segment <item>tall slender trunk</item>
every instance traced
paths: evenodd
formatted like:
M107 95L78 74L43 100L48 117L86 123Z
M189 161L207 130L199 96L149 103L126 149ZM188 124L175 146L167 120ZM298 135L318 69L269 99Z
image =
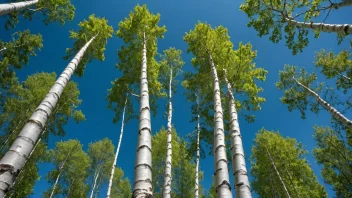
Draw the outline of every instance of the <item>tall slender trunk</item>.
M8 14L13 12L22 10L31 6L34 5L40 1L38 0L29 0L31 1L26 1L14 3L0 4L0 16L3 15Z
M236 192L236 198L251 198L250 183L249 184L248 174L246 168L244 151L242 141L238 119L238 114L236 109L234 96L232 92L232 87L227 78L226 70L224 70L225 74L225 80L227 85L228 93L230 97L229 105L230 123L231 146L232 158L232 167L234 176L234 180Z
M299 82L296 78L292 77L295 82L300 86L302 87L310 93L322 107L324 107L335 119L339 121L348 128L352 128L352 121L347 118L336 109L329 104L329 103L324 100L315 92L308 87Z
M95 35L90 41L86 43L72 60L57 80L44 99L26 123L18 136L10 148L0 161L0 197L3 197L12 185L18 175L19 171L23 168L25 162L32 150L35 144L41 135L42 132L48 119L55 107L66 85L73 73L83 56L86 50L95 38Z
M217 69L216 71L214 61L209 51L209 59L211 67L213 78L214 94L213 92L214 100L214 158L216 187L217 197L221 197L232 198L232 194L229 179L227 159L225 141L224 129L223 118L223 111L221 101L221 97L219 81L217 74Z
M199 196L199 166L200 150L199 146L200 142L200 122L199 105L199 99L198 95L196 95L197 111L197 140L196 163L196 167L195 184L195 192L194 190L195 196L193 197L198 198Z
M279 171L278 171L274 161L273 160L271 155L268 149L265 147L268 155L270 159L271 163L272 164L279 179L281 183L288 198L292 198L291 197L287 189L285 184L280 175Z
M118 144L117 149L115 154L115 158L112 167L110 177L108 188L107 194L107 198L110 198L111 191L114 175L116 165L119 152L121 143L122 141L123 134L124 128L124 122L125 112L128 98L128 94L126 97L126 98L123 111L122 120L121 130Z
M172 66L170 72L169 91L168 105L169 107L168 111L167 130L167 152L165 165L164 184L163 194L163 198L170 198L171 194L172 171L172 127L171 123L172 119L172 79L173 73Z
M59 174L58 174L55 182L51 193L50 198L52 198L54 195L55 190L61 175L64 167L68 158L70 157L72 150L72 148L71 148L65 159L62 164L60 164L59 170Z
M94 177L95 175L94 180L91 192L90 198L93 198L95 189L97 185L97 181L99 177L101 169L101 167L98 167L98 168L95 174L94 173Z
M334 32L349 35L347 34L352 34L352 25L348 24L328 24L322 23L304 22L299 22L295 20L287 18L285 20L291 23L297 27L301 28L305 28L309 29L316 30L323 32Z
M136 159L135 166L133 198L148 197L153 197L152 180L152 156L151 133L150 106L149 105L149 95L147 75L147 58L146 37L144 31L143 44L143 54L141 71L140 94L140 107L139 124L139 128L138 135L139 133L138 141Z

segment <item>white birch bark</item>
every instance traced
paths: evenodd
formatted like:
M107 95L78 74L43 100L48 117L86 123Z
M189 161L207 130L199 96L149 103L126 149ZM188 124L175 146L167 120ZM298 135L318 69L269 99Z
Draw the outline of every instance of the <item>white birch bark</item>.
M0 16L11 13L13 12L22 10L31 6L34 5L40 1L38 0L29 0L31 1L26 1L14 3L0 4Z
M213 78L214 94L213 92L214 102L214 156L215 174L217 198L221 197L232 198L231 187L229 181L228 168L226 151L225 140L224 130L223 117L223 111L221 101L221 97L219 81L217 73L213 59L209 52L209 59L211 67Z
M271 163L272 164L277 175L281 183L288 198L292 198L291 197L287 189L285 184L280 175L279 171L278 171L274 161L273 160L271 155L267 148L266 149L267 153L270 159Z
M83 56L85 52L91 43L95 39L95 35L90 41L86 43L72 60L57 80L44 99L26 123L18 136L7 152L0 161L0 172L3 174L0 174L0 197L3 197L12 185L18 175L18 174L23 167L33 148L40 136L45 127L47 121L55 107L66 85Z
M172 119L172 78L173 74L172 65L171 67L170 73L169 90L169 96L168 100L169 106L168 111L167 130L167 151L165 165L164 184L163 194L163 198L170 198L171 194L172 171L172 127L171 123Z
M238 119L238 115L235 104L234 96L232 92L232 87L227 78L226 70L224 70L225 74L225 80L227 85L228 93L230 96L229 106L230 120L230 126L231 144L232 162L232 166L234 177L234 184L236 191L236 198L251 198L250 183L249 184L248 174L246 168L244 151L242 141Z
M97 181L100 174L101 168L102 167L98 167L98 168L94 176L96 176L94 178L94 182L92 188L90 198L93 198L95 189L96 187Z
M350 24L330 24L322 23L304 22L299 22L295 20L287 18L285 19L290 23L291 23L297 27L301 28L305 28L309 29L316 30L323 32L334 32L349 35L347 34L352 34L352 25Z
M147 75L147 55L146 37L144 32L143 48L143 52L141 72L140 93L140 107L138 139L137 152L136 157L134 177L134 184L133 197L136 198L149 197L153 197L152 180L152 156L151 133L150 106L149 103L149 95Z
M107 198L111 198L110 197L112 186L115 170L118 156L120 148L120 147L122 140L124 129L124 121L125 113L128 97L127 95L126 98L123 111L122 120L121 130L118 144L117 149L115 155L114 161L112 167L110 177L108 188L107 194Z
M197 198L199 197L199 165L200 151L199 147L200 135L200 123L199 106L199 99L197 94L196 94L197 112L198 113L197 118L197 143L196 160L196 167L195 184L195 189L194 193L195 193L194 197Z
M299 82L296 78L293 77L293 79L298 85L302 87L310 93L322 107L324 107L334 118L342 123L348 128L352 128L352 121L347 118L336 109L329 104L329 103L324 100L315 92L308 87Z

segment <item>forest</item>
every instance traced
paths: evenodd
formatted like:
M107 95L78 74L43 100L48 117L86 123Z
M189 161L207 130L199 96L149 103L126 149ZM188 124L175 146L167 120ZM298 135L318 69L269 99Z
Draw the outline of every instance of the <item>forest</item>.
M254 197L273 198L352 198L352 0L244 0L240 1L184 0L177 1L61 0L0 0L0 198L99 198L171 198L250 198Z

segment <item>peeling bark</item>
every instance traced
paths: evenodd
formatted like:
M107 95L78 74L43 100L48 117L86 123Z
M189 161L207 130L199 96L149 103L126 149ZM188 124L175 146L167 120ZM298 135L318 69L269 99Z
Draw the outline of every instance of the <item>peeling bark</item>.
M251 198L250 184L249 182L248 175L245 162L244 151L242 143L242 138L240 133L240 129L238 119L238 115L235 104L234 96L232 92L232 87L227 78L226 70L224 70L225 74L225 80L227 85L228 93L230 97L229 105L230 121L231 146L232 158L232 166L234 177L234 184L236 191L236 198Z
M217 197L221 197L232 198L231 185L230 187L229 180L228 169L225 142L224 128L223 119L223 111L221 103L221 97L219 81L217 73L213 59L209 52L209 59L213 77L213 81L214 91L213 95L214 99L214 163L215 167L216 189Z
M312 95L320 105L326 109L335 119L339 121L348 128L352 128L352 121L347 118L336 109L327 102L324 100L315 92L308 87L299 82L296 78L292 77L295 82L300 86L302 87Z
M34 5L40 1L38 0L29 0L31 1L26 1L14 3L2 4L0 4L0 16L11 13L13 12L22 10L31 6Z
M122 120L121 130L118 144L117 149L115 154L115 158L112 167L110 177L108 188L107 194L107 198L110 198L111 191L114 175L116 165L119 152L124 130L124 121L125 113L128 97L127 95L125 102L123 111Z
M0 161L0 197L3 197L13 184L20 171L23 167L37 141L41 135L45 127L47 121L55 107L66 85L83 56L85 52L91 43L95 39L95 35L90 41L86 43L72 60L57 80L44 99L26 123L16 139L7 152Z
M199 106L199 100L198 95L196 95L197 99L196 98L197 106L197 111L198 115L197 116L197 144L196 161L196 167L195 184L195 189L194 194L195 192L195 198L198 198L199 196L199 168L200 150L199 146L200 136L200 123Z
M299 22L295 20L287 18L285 20L299 28L304 28L321 31L322 32L334 32L347 35L350 34L352 34L352 25L348 24L328 24L322 23L304 22Z
M173 73L172 66L170 72L169 91L169 96L168 100L169 106L168 111L167 130L167 152L165 165L164 184L163 194L163 198L170 198L171 194L172 170L172 127L171 123L172 119L172 79Z
M152 184L152 164L151 125L150 115L149 96L148 84L147 75L147 54L146 37L144 31L143 44L143 54L141 71L140 94L140 107L139 124L137 152L136 156L134 176L134 184L133 197L136 198L153 197Z

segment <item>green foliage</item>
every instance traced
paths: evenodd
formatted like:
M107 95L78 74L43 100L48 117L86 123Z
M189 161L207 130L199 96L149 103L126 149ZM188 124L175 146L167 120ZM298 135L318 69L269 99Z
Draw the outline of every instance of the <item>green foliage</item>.
M95 193L99 192L101 185L107 182L109 178L111 169L113 163L114 157L114 147L111 141L107 138L104 139L93 143L89 144L88 150L88 154L90 158L91 164L90 171L89 169L90 178L90 182L89 183L92 188L94 182L94 178L98 175L97 184L96 183Z
M117 167L116 166L114 176L111 193L111 197L118 198L128 198L132 196L132 192L130 182L128 179L128 178L123 179L124 175L124 174L123 170Z
M35 14L39 13L43 15L43 22L47 25L50 23L54 22L59 23L62 25L64 25L66 21L70 21L74 18L75 12L75 8L73 4L72 4L70 0L39 0L39 2L31 9L29 8L22 11L17 12L9 14L9 19L7 20L5 25L6 29L14 28L15 26L18 22L18 16L19 14L26 18L30 20L32 20ZM10 0L10 2L15 2L22 1L24 0Z
M31 34L29 30L24 31L19 31L13 34L11 40L7 42L0 41L0 95L6 95L6 89L12 84L16 82L15 74L14 69L20 69L24 66L28 64L30 56L36 56L36 51L40 50L43 46L42 42L43 42L41 34Z
M158 38L163 38L163 34L167 31L165 26L159 27L158 24L160 20L160 14L155 15L149 12L145 4L142 6L138 5L133 9L135 10L128 15L130 16L119 23L119 28L116 33L117 37L122 39L125 44L118 51L119 62L117 66L122 73L123 71L123 76L117 79L112 82L113 86L110 90L107 98L109 102L108 107L115 111L114 123L120 118L120 114L124 106L124 100L122 96L131 93L139 93L142 59L142 54L144 35L145 34L147 50L147 66L148 86L150 98L150 107L155 116L157 108L156 103L157 98L166 96L162 89L162 85L159 81L160 65L155 59L157 52L157 42ZM128 105L126 112L129 118L136 116L135 111L132 105Z
M318 183L317 179L304 156L308 153L303 147L303 146L294 139L289 137L284 138L277 132L268 131L262 128L257 134L254 142L255 144L252 148L251 164L252 164L251 172L253 177L251 184L254 191L261 197L285 197L286 194L271 162L267 150L268 150L273 159L283 181L292 197L310 197L315 198L327 197L327 194L323 186Z
M348 90L352 88L352 66L351 53L345 50L341 51L339 54L335 55L332 51L328 52L324 50L320 50L322 51L316 52L316 62L314 63L317 68L321 68L321 72L329 79L336 78L336 87L339 89L343 89L344 93L345 94L346 94Z
M101 60L99 61L104 61L105 58L104 53L106 49L107 40L112 37L113 29L112 27L108 25L108 21L104 18L95 17L93 13L88 19L81 22L79 24L80 29L76 32L72 30L70 33L70 39L76 40L73 47L66 49L66 55L64 58L66 60L75 56L78 52L92 37L97 36L92 43L91 43L77 67L75 73L80 77L83 75L86 65L94 59Z
M314 134L314 138L317 142L317 146L313 152L317 162L323 166L321 173L324 179L328 184L332 185L337 197L341 198L344 197L352 197L352 184L351 180L352 176L352 152L351 143L347 144L344 137L339 134L328 127L322 127L314 126L315 133Z
M52 186L48 190L44 192L44 197L49 197L52 191L55 182L60 172L61 174L57 185L54 192L54 196L64 195L72 197L86 197L89 187L84 183L88 176L88 169L90 166L90 160L87 154L82 150L82 146L78 140L68 140L70 141L56 143L56 147L53 149L47 151L47 157L46 161L52 163L56 167L47 174L46 178Z
M30 116L43 99L54 83L56 79L55 73L38 73L28 77L23 83L18 83L11 85L4 101L4 107L1 112L0 119L0 129L3 133L0 138L1 146L1 157L6 152L17 136ZM21 174L19 175L14 187L12 189L13 197L26 197L33 193L32 189L37 179L39 179L37 163L44 156L46 145L45 143L48 139L48 134L64 136L65 132L63 127L69 120L73 118L77 111L76 109L82 102L78 97L80 92L79 91L76 83L72 81L69 81L60 99L47 123L45 130L46 132L41 136L44 143L39 144L27 162ZM83 114L80 115L84 118Z
M194 197L195 175L196 164L192 163L191 164L192 154L188 153L187 148L187 143L179 138L174 128L172 134L172 188L171 197ZM154 135L152 140L153 150L152 156L153 168L153 182L154 196L157 198L162 197L162 191L164 180L165 160L167 149L167 130L161 129L158 133ZM203 177L203 173L199 170L199 181L201 181ZM202 196L202 188L200 185L199 191Z
M325 0L315 0L311 1L305 0L300 1L296 0L275 1L269 0L260 1L254 0L246 0L239 8L246 13L249 19L248 27L253 27L258 33L260 37L267 35L270 35L269 39L274 43L278 43L284 37L286 40L287 47L292 50L293 54L297 54L298 52L302 52L303 48L307 46L309 42L308 37L308 30L304 28L298 28L288 20L295 20L299 19L308 23L312 22L312 18L318 17L321 10L330 10L334 8L332 5L324 6ZM315 38L319 37L319 32L315 31ZM296 13L302 10L307 10L301 13ZM340 38L346 35L338 35Z
M297 79L301 83L307 87L318 93L322 90L324 84L322 82L315 87L313 87L313 83L317 80L317 75L313 72L310 74L303 68L298 71L298 66L293 66L285 65L284 70L280 71L279 76L279 80L276 84L276 87L280 90L284 90L284 95L281 99L282 103L287 104L290 112L296 109L300 111L302 119L305 119L306 115L305 111L307 110L308 106L310 106L310 110L315 113L319 113L319 105L312 95L305 89L301 86L297 84L293 78Z

